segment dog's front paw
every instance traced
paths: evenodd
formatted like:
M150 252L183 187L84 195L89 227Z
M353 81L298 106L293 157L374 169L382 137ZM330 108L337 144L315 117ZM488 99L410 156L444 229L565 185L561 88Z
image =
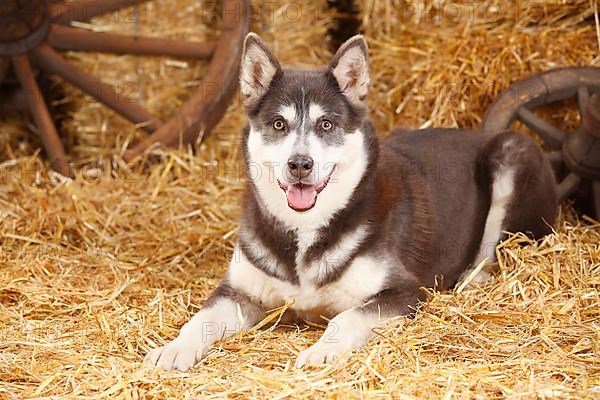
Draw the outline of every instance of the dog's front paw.
M333 364L337 359L347 348L338 343L317 342L307 349L299 353L298 357L295 364L295 368L302 368L309 364Z
M160 347L149 352L145 358L145 362L165 370L173 370L186 371L192 367L203 358L207 351L206 347L192 341L179 338L177 338L164 346Z

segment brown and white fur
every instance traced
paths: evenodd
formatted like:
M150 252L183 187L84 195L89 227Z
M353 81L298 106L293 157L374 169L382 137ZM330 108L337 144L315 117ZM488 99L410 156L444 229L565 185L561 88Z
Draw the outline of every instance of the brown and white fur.
M204 356L213 342L255 325L270 310L292 301L294 314L306 320L330 321L321 339L297 356L296 367L332 362L344 352L364 346L373 334L373 328L387 318L410 314L423 298L421 287L451 287L468 271L485 259L494 260L494 250L506 231L521 231L537 238L549 232L557 210L552 172L539 147L527 137L509 131L492 135L464 130L442 129L394 132L380 144L366 110L365 100L369 84L367 45L361 36L352 37L340 48L328 67L304 70L283 68L257 35L249 34L245 41L241 69L241 89L249 122L244 134L243 146L249 178L239 236L226 276L201 309L169 344L149 352L147 361L164 369L188 370Z

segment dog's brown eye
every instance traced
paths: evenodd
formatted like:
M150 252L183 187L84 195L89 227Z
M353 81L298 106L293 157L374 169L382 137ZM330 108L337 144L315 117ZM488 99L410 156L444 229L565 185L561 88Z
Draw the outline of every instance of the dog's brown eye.
M333 129L333 124L331 121L327 120L322 120L321 123L321 128L325 131L329 131Z
M276 130L280 130L280 131L285 129L285 122L281 119L276 119L273 123L273 128Z

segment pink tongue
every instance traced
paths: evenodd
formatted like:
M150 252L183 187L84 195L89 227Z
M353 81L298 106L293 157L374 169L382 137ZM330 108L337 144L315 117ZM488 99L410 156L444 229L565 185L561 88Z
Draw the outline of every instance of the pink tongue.
M316 202L317 195L316 186L312 185L290 185L287 192L288 205L292 208L296 210L302 211L307 210L313 207Z

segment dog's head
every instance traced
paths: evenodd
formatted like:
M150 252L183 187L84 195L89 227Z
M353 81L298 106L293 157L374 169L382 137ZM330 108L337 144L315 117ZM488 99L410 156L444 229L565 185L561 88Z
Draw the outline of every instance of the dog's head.
M369 165L374 134L368 121L365 102L369 84L367 44L361 36L355 36L341 46L328 67L302 70L282 67L265 44L257 35L250 33L245 40L241 64L241 91L249 121L249 128L244 146L251 179L263 203L272 214L291 226L323 226L335 213L347 204Z

